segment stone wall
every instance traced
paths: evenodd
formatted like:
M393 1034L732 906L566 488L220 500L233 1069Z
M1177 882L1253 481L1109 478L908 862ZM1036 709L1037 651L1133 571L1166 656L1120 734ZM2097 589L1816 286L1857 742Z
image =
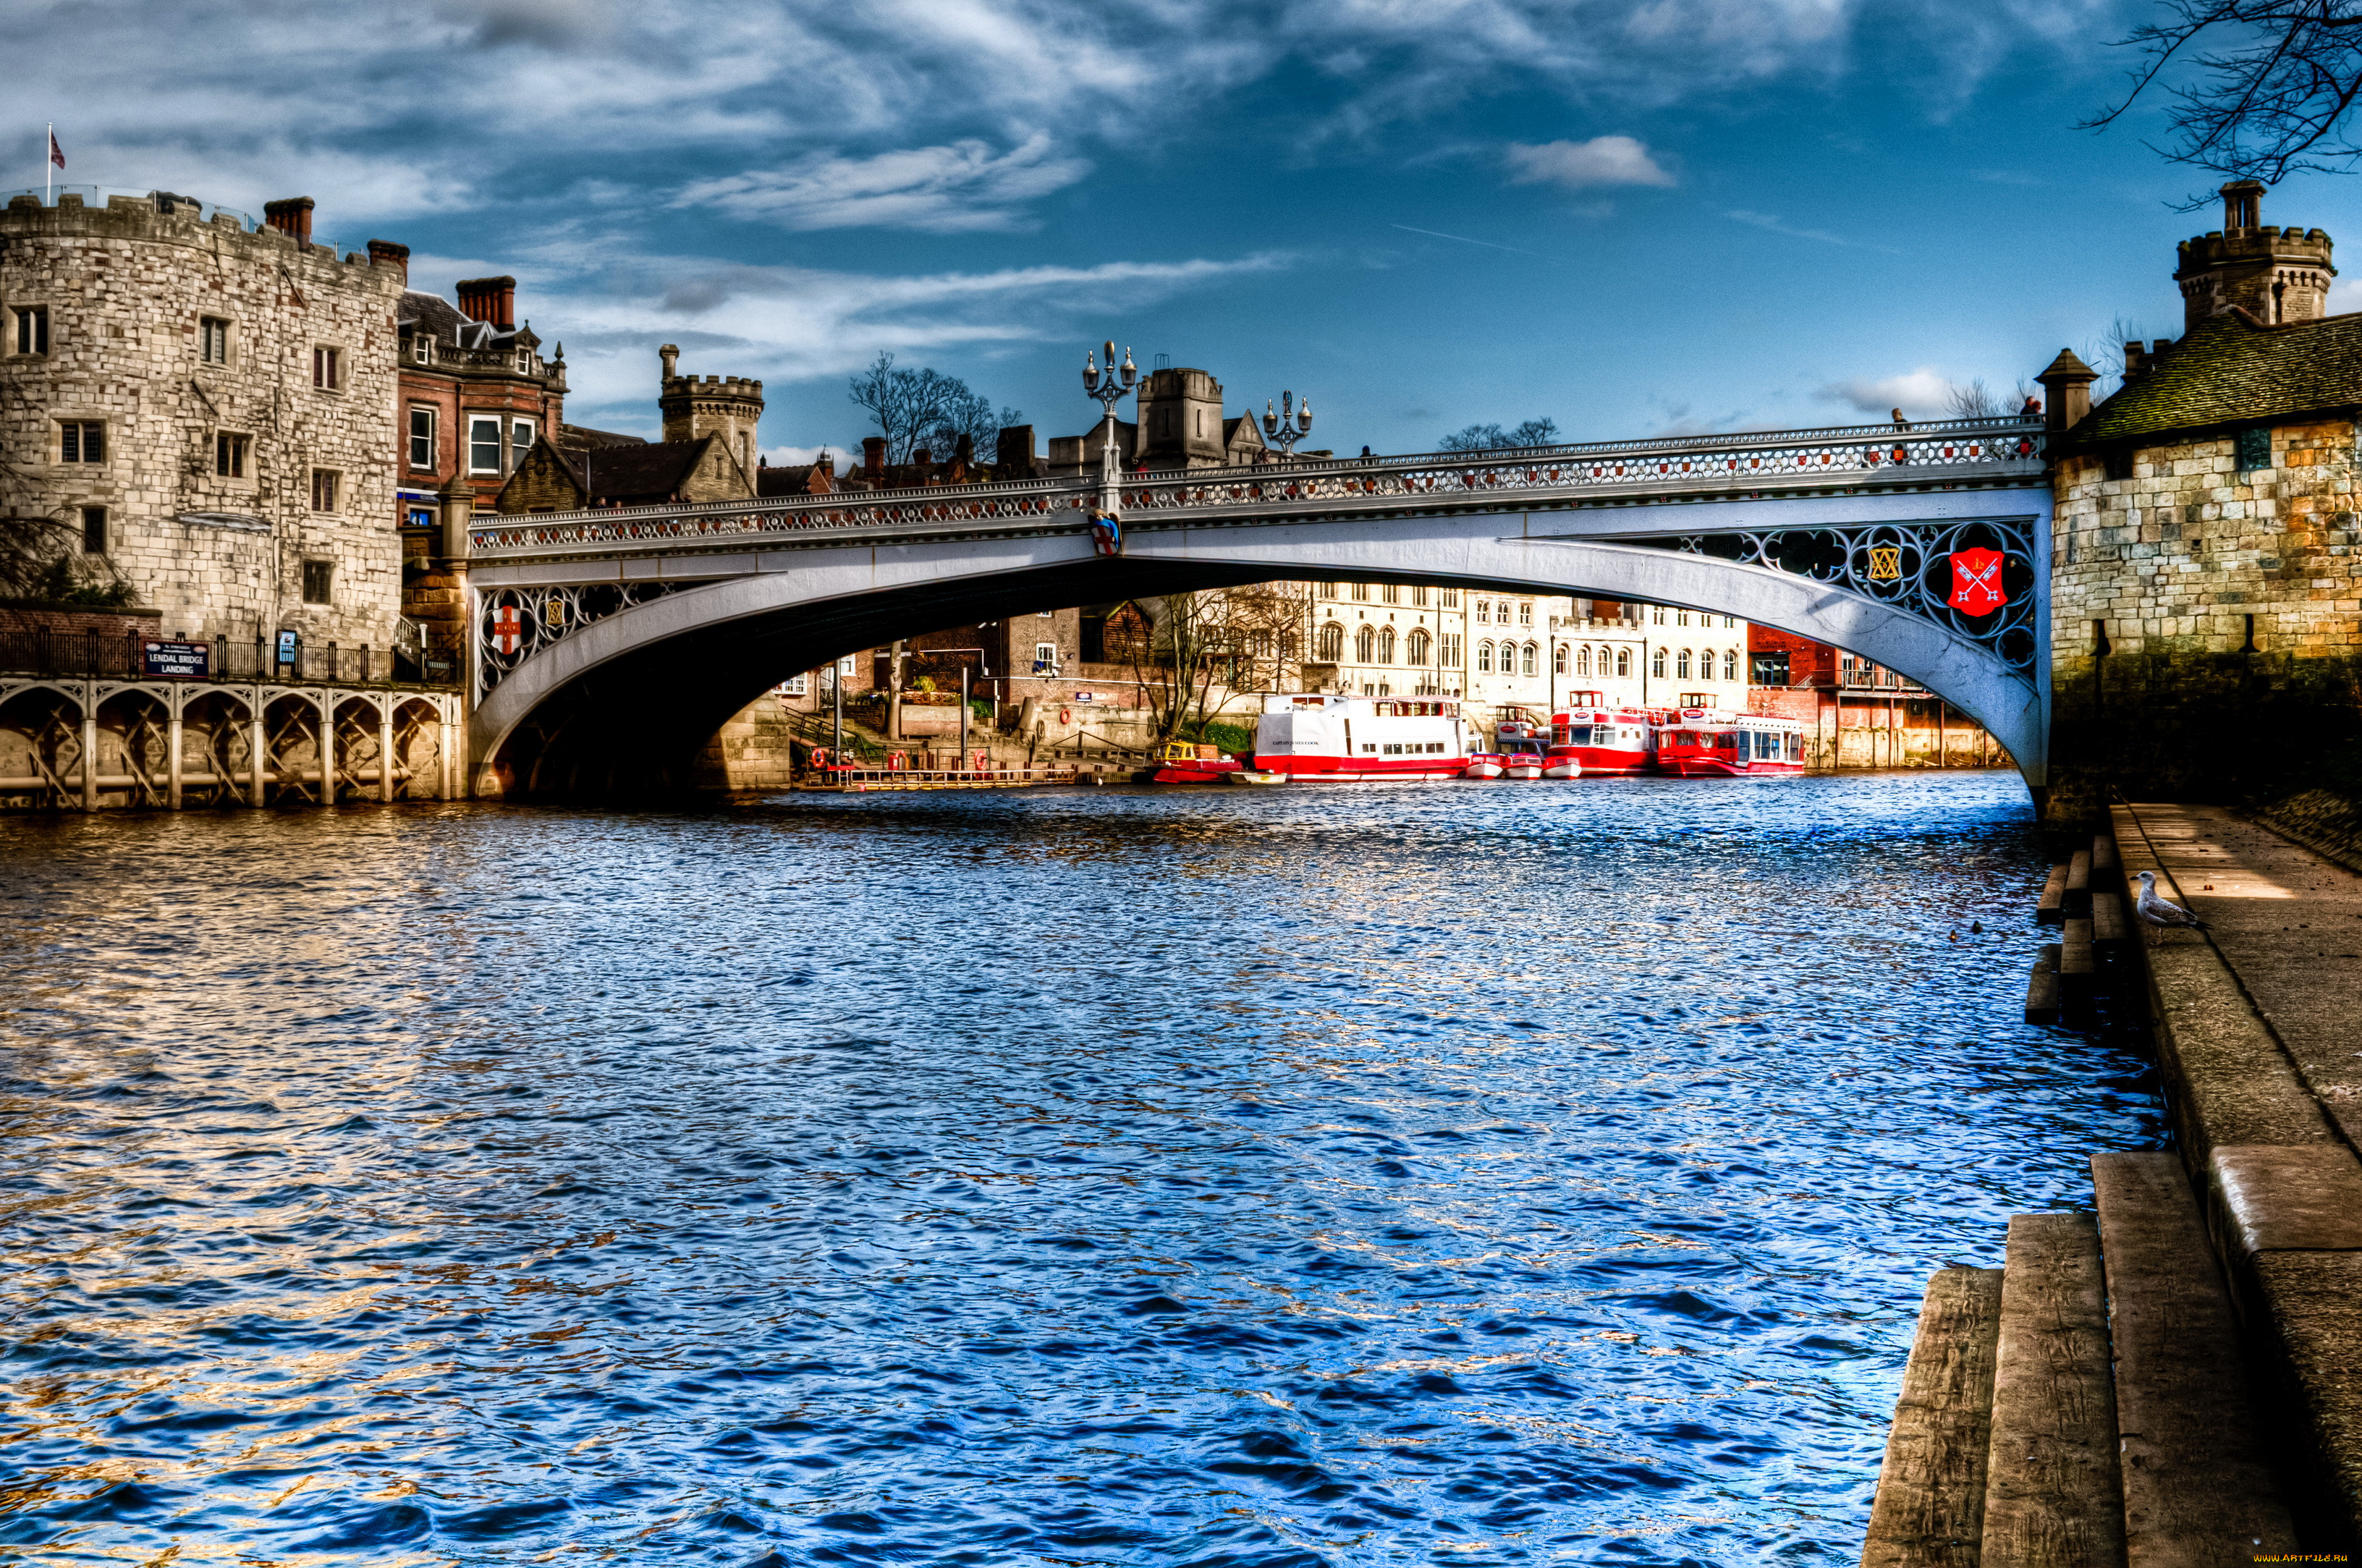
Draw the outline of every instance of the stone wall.
M84 508L105 508L105 561L173 635L247 642L281 628L297 630L308 644L390 645L400 591L393 489L395 461L393 305L403 288L402 271L269 230L248 233L228 214L204 223L186 203L167 214L151 199L116 196L100 209L66 195L53 208L19 195L0 217L0 312L8 329L0 358L0 507L61 519L79 535ZM103 461L64 461L61 421L104 428ZM15 312L38 306L49 312L49 352L16 354ZM327 568L326 603L305 601L306 563ZM335 350L337 386L315 386L315 350ZM226 354L208 359L204 322L226 322ZM218 437L242 441L236 474L220 474ZM331 505L315 511L315 470L337 476Z
M2081 828L2101 817L2110 798L2233 801L2289 794L2308 783L2308 770L2362 740L2362 528L2356 511L2356 426L2344 419L2279 425L2271 432L2271 467L2240 471L2229 434L2139 450L2129 479L2109 480L2098 457L2068 458L2058 466L2052 563L2054 714L2051 782L2043 803L2047 822Z

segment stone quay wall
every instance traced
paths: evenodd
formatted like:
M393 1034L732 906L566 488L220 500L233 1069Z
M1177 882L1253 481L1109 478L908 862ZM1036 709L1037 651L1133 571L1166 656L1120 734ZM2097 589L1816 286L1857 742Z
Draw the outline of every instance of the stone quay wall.
M2062 828L2102 819L2110 798L2251 801L2286 794L2315 781L2310 772L2362 745L2362 516L2356 513L2357 425L2343 418L2284 424L2270 431L2270 466L2240 470L2230 434L2139 449L2129 478L2110 480L2099 457L2070 457L2058 464L2052 549L2054 719L2051 781L2043 802L2045 820Z
M120 577L172 635L239 641L292 629L308 644L389 646L402 588L394 503L395 416L394 309L404 282L400 270L266 229L248 233L233 215L201 222L193 204L117 195L100 209L67 194L53 207L19 195L0 216L0 508L57 519L63 537L83 541L86 509L104 508L104 545L82 569L93 580ZM66 425L103 430L101 460L66 460ZM20 315L46 312L47 352L18 353Z

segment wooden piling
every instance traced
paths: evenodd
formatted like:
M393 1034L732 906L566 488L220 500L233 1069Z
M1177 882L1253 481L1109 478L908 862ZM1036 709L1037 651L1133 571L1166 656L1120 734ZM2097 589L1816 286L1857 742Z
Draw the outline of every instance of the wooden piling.
M2080 1017L2090 1010L2094 991L2093 922L2088 918L2071 916L2064 922L2058 959L2058 983L2059 1003L2064 1015Z
M2060 864L2053 867L2039 897L2036 911L2037 923L2058 924L2064 919L2064 900L2070 868L2069 864Z
M2092 855L2090 851L2077 851L2070 859L2063 891L2062 912L2066 917L2088 916L2090 911Z
M2013 1216L2009 1220L2000 1316L1981 1568L2089 1568L2124 1562L2125 1519L2119 1474L2117 1423L2099 1236L2092 1216L2063 1212Z
M2047 944L2042 947L2029 977L2024 1017L2026 1023L2045 1025L2057 1023L2060 1012L2060 990L2058 968L2061 954L2060 944Z
M1982 1535L1995 1357L2003 1276L2000 1270L1948 1267L1929 1279L1879 1479L1862 1562L1865 1568L1976 1567Z

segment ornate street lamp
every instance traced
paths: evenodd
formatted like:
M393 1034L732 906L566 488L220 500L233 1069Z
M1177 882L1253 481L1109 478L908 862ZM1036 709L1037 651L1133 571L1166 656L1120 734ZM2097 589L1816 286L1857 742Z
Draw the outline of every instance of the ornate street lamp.
M1295 447L1308 432L1312 420L1308 401L1296 405L1291 392L1283 391L1276 414L1268 400L1262 424L1267 441L1278 447L1283 457L1292 460Z
M1120 367L1117 364L1113 341L1109 340L1103 345L1107 369L1102 372L1094 355L1087 350L1083 378L1086 392L1102 404L1108 435L1103 447L1099 504L1093 519L1096 545L1102 555L1120 554L1120 528L1121 466L1116 437L1115 404L1133 392L1138 374L1127 346Z

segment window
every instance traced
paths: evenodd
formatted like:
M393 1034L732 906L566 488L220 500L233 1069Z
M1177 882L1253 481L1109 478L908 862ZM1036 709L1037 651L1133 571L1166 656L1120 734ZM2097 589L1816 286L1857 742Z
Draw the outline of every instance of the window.
M340 475L335 470L315 469L312 470L311 509L316 513L332 513L337 510Z
M61 461L68 463L99 464L105 460L105 426L102 422L61 422L59 449Z
M776 689L780 696L800 697L808 695L809 675L800 673L786 679Z
M326 560L305 560L303 564L303 601L307 603L326 604L331 602L333 563Z
M1738 652L1735 649L1726 649L1723 656L1723 669L1722 679L1726 682L1736 682L1738 679Z
M47 354L50 350L49 312L47 305L24 305L15 309L15 352L21 354Z
M1341 661L1343 656L1345 631L1341 624L1331 623L1321 627L1317 638L1318 661L1332 664Z
M535 424L532 419L517 418L511 421L511 441L509 462L511 468L522 460L534 443L535 435ZM745 449L745 437L741 437L741 456L744 465L751 469L752 460Z
M436 411L430 407L412 406L408 412L408 463L412 469L432 471L436 467Z
M92 555L105 555L109 546L107 508L101 506L91 506L81 509L83 553Z
M214 364L226 364L230 322L223 318L205 316L199 320L199 350L201 362Z
M1367 664L1373 662L1375 641L1375 633L1374 627L1364 624L1358 629L1355 639L1355 646L1357 662Z
M1458 608L1460 603L1459 591L1451 588L1446 588L1440 591L1440 607L1447 609Z
M1521 673L1528 677L1536 676L1539 672L1540 649L1536 644L1529 643L1523 646Z
M1731 616L1725 616L1722 623L1725 629L1736 629L1736 618Z
M1576 666L1574 673L1586 677L1592 675L1592 653L1587 645L1576 650Z
M1319 585L1320 597L1333 601L1339 597L1339 585L1334 582L1326 582Z
M218 477L242 479L248 476L250 439L247 435L217 431L215 444L215 472Z
M1675 674L1677 679L1686 679L1690 677L1692 665L1692 651L1684 647L1677 653L1675 662Z
M1562 676L1570 672L1569 649L1562 645L1555 646L1553 657L1553 669L1555 674Z
M497 416L472 416L469 421L469 468L471 473L497 474L502 471L502 422Z
M1478 644L1476 669L1480 673L1491 673L1493 668L1494 645L1489 641L1485 641Z
M1751 679L1753 684L1763 686L1786 686L1790 679L1790 654L1784 651L1757 653L1751 656Z
M1675 624L1680 626L1687 626L1690 623L1689 613L1685 612L1677 612L1675 617Z
M1630 649L1621 649L1617 653L1617 675L1621 678L1629 678L1632 673L1632 654Z
M1407 636L1406 646L1406 663L1416 666L1424 666L1429 662L1430 638L1427 631L1416 629Z
M1661 647L1653 650L1650 671L1654 678L1664 679L1667 674L1667 657L1666 650Z
M313 378L315 390L341 391L344 384L344 370L341 348L316 345L313 352Z
M1039 675L1055 675L1057 664L1057 649L1054 643L1037 642L1033 655L1033 673Z
M1389 584L1384 586L1381 591L1381 602L1389 604L1397 604L1401 603L1399 585Z
M2236 466L2241 472L2271 467L2271 432L2269 426L2258 425L2238 431L2236 438Z
M1533 624L1533 604L1529 602L1518 604L1518 624L1530 627Z
M1663 606L1651 606L1651 619L1653 624L1660 625L1665 624L1666 617L1666 612Z
M1379 630L1376 639L1376 663L1391 664L1395 661L1396 634L1390 626Z
M2110 480L2128 480L2135 477L2135 456L2133 447L2121 446L2103 449L2103 479ZM2249 464L2246 459L2244 432L2240 465L2243 469L2266 464Z
M1411 605L1415 608L1427 608L1429 601L1429 589L1424 585L1414 585L1411 589Z
M1438 663L1443 668L1461 668L1462 662L1462 639L1459 634L1446 634L1440 640L1440 651Z
M1351 590L1351 596L1354 601L1368 602L1370 595L1369 585L1365 583L1353 583Z

